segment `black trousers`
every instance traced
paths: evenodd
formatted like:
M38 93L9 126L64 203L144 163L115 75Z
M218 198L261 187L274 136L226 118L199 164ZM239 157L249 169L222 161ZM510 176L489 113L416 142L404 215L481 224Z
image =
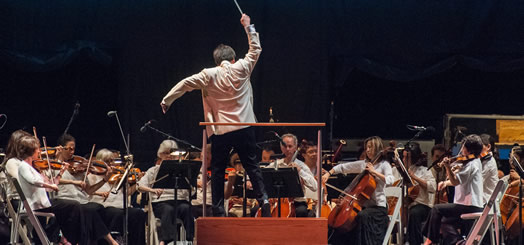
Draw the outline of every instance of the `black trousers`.
M409 216L408 216L407 239L410 245L419 245L424 242L424 240L422 232L422 228L423 224L426 220L431 209L431 208L423 204L418 204L411 207L408 212Z
M136 208L128 208L128 245L140 245L145 244L145 233L146 213L140 209ZM112 231L117 231L123 233L123 229L124 209L112 207L108 207L104 209L104 213L103 217L105 225Z
M294 204L296 217L307 217L309 216L309 212L307 208L307 203L305 202L296 202L295 200Z
M83 211L80 204L77 201L61 199L52 199L51 202L52 206L47 208L36 210L34 211L52 213L55 215L57 225L59 226L55 228L61 229L65 237L73 244L88 244L88 232L85 225L85 219ZM54 225L51 232L50 229L46 229L46 233L48 233L48 235L52 235L56 234ZM50 237L50 239L55 240L55 239Z
M387 214L387 208L379 206L374 206L365 208L357 214L355 221L357 223L356 227L351 232L346 233L330 228L330 234L329 243L336 245L340 244L369 245L381 245L383 242L389 222L389 218Z
M217 217L221 217L225 216L224 201L224 181L225 170L229 161L229 153L233 147L238 153L243 166L249 176L254 189L257 194L259 199L265 200L269 199L265 190L262 176L257 159L256 152L255 130L251 127L249 127L220 135L212 135L211 140L212 144L211 148L212 154L211 162L212 174L212 207L213 215Z
M161 225L158 231L158 237L160 241L169 242L174 241L177 231L176 219L179 218L183 221L186 232L186 238L188 241L192 241L194 236L194 220L189 202L185 201L178 200L176 210L175 209L175 200L168 200L170 201L154 202L153 204L153 208L155 216L161 220Z
M437 204L431 209L430 214L423 228L422 232L433 242L439 242L441 227L445 236L445 243L454 243L462 239L460 234L456 233L456 228L464 227L470 223L460 219L460 215L468 213L481 212L483 208L458 204L450 203L445 204Z
M106 235L110 233L110 231L105 224L103 220L104 210L105 209L103 205L96 203L89 202L85 204L81 204L81 207L84 213L87 231L89 238L90 243L96 243L97 240L103 239Z

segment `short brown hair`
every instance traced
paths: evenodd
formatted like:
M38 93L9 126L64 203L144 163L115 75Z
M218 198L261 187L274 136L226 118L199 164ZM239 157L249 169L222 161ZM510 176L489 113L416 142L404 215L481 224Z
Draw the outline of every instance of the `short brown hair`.
M218 66L220 65L222 61L226 60L227 61L231 61L235 59L236 55L234 50L230 46L222 44L219 44L215 49L213 52L213 57L216 64Z
M16 153L16 157L21 160L23 160L33 155L35 152L40 146L39 140L32 136L29 136L25 135L27 136L22 136L18 142L15 149Z

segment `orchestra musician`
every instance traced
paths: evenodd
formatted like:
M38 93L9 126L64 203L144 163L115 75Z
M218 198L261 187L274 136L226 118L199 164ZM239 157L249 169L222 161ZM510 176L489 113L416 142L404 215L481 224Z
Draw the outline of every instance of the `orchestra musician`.
M499 181L497 164L492 152L492 148L495 146L495 142L494 138L487 134L482 134L480 135L483 144L483 148L481 154L482 171L483 181L483 191L484 189L483 199L484 203L487 203L496 186L498 181Z
M73 171L70 167L68 171L63 172L58 186L59 190L56 196L57 199L75 201L79 202L85 214L85 218L88 225L87 229L91 242L103 239L110 244L114 245L118 244L110 233L110 231L103 221L104 207L100 204L92 202L90 196L93 194L108 181L111 175L111 171L107 171L104 176L99 182L92 184L89 178L84 177L89 174L89 170L81 172L82 171ZM58 138L58 144L56 156L58 161L65 162L72 161L75 152L76 142L74 137L68 134L64 134Z
M123 188L118 189L117 194L112 193L115 189L120 179L115 179L110 184L111 180L107 182L99 189L97 191L101 195L92 195L90 201L104 206L104 213L103 217L105 225L112 231L123 232L124 208L123 210ZM130 202L128 202L128 244L133 245L140 245L145 243L145 231L146 213L141 209L132 207ZM96 155L96 159L104 162L111 167L115 167L120 166L114 160L113 152L104 148L98 151ZM99 175L91 174L88 177L92 183L97 183L104 177ZM136 185L134 184L128 188L128 196L129 196L136 191ZM111 176L112 180L117 174L115 174ZM135 176L135 182L137 177Z
M186 78L175 85L163 99L160 105L164 114L168 110L171 104L185 93L197 89L202 89L205 122L255 123L256 119L253 109L253 95L250 76L262 50L258 34L251 23L249 15L243 14L240 21L248 37L249 45L249 51L243 59L235 60L235 51L229 46L221 44L212 52L217 67L203 70L199 73ZM259 194L259 199L263 200L262 211L262 216L270 216L270 206L257 159L257 151L254 128L247 126L236 126L207 126L206 130L212 144L212 152L213 156L211 165L212 169L212 210L214 216L225 216L224 199L224 177L230 151L232 147L238 152L242 162L252 182L255 192Z
M384 239L389 221L386 198L384 190L385 186L393 184L394 179L390 163L386 161L382 155L384 148L381 137L374 136L364 140L364 148L365 160L361 160L352 162L348 162L339 164L322 176L322 181L325 183L331 175L343 173L360 173L365 170L375 178L376 182L376 188L369 199L364 203L362 211L358 212L356 220L356 228L348 234L343 234L335 232L334 239L340 239L338 242L346 244L360 244L364 245L375 244L382 244ZM374 164L370 162L375 159Z
M21 161L17 172L19 176L12 176L18 179L21 188L30 206L34 211L52 213L55 215L58 225L62 232L69 242L62 240L59 244L75 244L88 245L89 241L87 236L89 228L85 220L85 214L80 206L78 202L74 201L54 199L50 200L46 192L45 188L55 191L59 190L58 186L45 177L34 168L33 161L39 159L40 149L39 141L33 136L28 134L23 134L19 140L15 144L15 153L13 157Z
M409 198L414 200L409 204L408 209L407 241L411 244L419 244L423 243L422 225L433 206L434 200L434 194L436 190L436 182L434 177L430 170L427 170L427 159L426 155L422 153L419 143L415 142L411 142L405 149L403 152L403 161L408 167L408 173L414 182L415 186L409 188L410 192L408 195L413 195L414 190L418 190L418 194Z
M300 150L300 154L304 160L305 165L308 166L316 180L317 178L317 147L312 141L303 140L301 144ZM314 192L307 188L305 193L308 198L309 217L316 217L316 205L318 205L318 200L316 200L318 196L317 192ZM327 199L327 190L323 188L323 195L324 193L323 199ZM326 174L326 170L321 168L322 174ZM327 200L323 200L325 203Z
M521 179L518 173L515 169L516 164L523 166L522 161L524 161L524 147L517 144L512 148L509 160L510 166L509 174L500 178L508 183L508 188L501 201L500 210L506 232L506 236L505 240L507 245L519 244L519 235L524 237L524 228L519 232L519 220L518 215L519 209L518 205L519 187L521 183L524 187L524 179Z
M460 224L461 232L469 232L468 222L460 219L461 214L477 212L481 212L484 204L483 197L483 190L482 165L479 157L483 148L482 140L479 135L472 134L465 137L462 142L461 155L464 158L455 162L456 159L445 157L440 164L445 167L448 180L438 183L438 189L440 190L448 186L455 186L454 203L437 204L432 208L423 228L423 233L427 238L424 244L439 243L441 228L444 236L444 244L454 244L461 240L462 236L457 231L456 226ZM457 170L452 170L452 166L459 166ZM441 225L446 223L446 226Z
M303 162L297 159L296 158L298 141L295 135L291 134L282 134L281 150L285 157L277 160L269 164L266 168L274 168L278 165L279 168L286 168L293 167L297 169L299 176L303 191L307 188L315 193L317 189L317 182L308 166ZM295 209L295 213L296 217L308 217L308 213L306 198L304 197L298 197L293 200ZM292 158L295 156L295 159Z
M194 218L191 211L191 205L189 202L189 191L185 189L183 190L177 190L176 205L176 210L175 207L175 196L174 189L163 189L154 187L154 183L161 165L167 160L177 160L181 156L172 154L178 147L176 142L172 140L164 140L160 145L157 152L157 156L162 161L158 161L156 165L148 169L145 174L138 183L138 191L151 193L154 195L150 195L155 216L160 219L161 223L160 227L157 229L160 245L164 245L175 240L176 236L177 226L176 219L180 218L183 222L186 233L186 238L188 241L192 241L194 236Z

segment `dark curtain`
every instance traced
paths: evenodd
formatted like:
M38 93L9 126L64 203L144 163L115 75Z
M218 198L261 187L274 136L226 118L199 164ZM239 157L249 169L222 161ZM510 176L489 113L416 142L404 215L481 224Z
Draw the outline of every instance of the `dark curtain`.
M521 114L522 103L517 99L524 67L524 8L521 0L415 1L354 0L336 1L269 0L265 1L238 1L243 10L250 15L261 37L263 52L252 76L256 114L260 122L268 120L269 107L273 107L275 118L282 122L329 122L330 103L334 101L334 137L364 137L377 134L387 137L409 137L411 133L403 131L403 123L418 123L440 125L443 113L478 113ZM138 162L149 166L163 137L151 131L139 132L140 127L150 119L156 119L152 126L201 147L202 129L198 124L203 118L200 91L191 92L176 101L166 115L162 115L159 106L161 99L177 81L213 65L212 50L220 43L232 45L240 59L247 51L247 39L239 23L240 16L233 1L188 0L170 1L102 0L96 1L62 0L48 1L38 0L28 1L0 0L0 76L2 80L0 113L9 115L9 122L0 132L0 141L5 144L10 133L16 129L37 126L40 135L47 136L53 144L66 127L76 101L81 104L80 113L69 130L77 139L78 153L86 155L94 142L101 147L124 150L116 119L105 116L108 111L117 110L124 131L130 138L131 150ZM317 130L300 128L274 129L280 132L291 131L303 138L315 139ZM264 140L266 129L258 129L258 137ZM328 126L324 131L325 140L330 131Z

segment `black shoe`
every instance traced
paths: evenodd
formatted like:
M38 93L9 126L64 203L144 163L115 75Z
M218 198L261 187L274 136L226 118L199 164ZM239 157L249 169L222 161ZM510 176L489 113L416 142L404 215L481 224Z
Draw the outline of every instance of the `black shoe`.
M270 204L268 203L264 203L266 204L263 204L261 208L262 210L262 217L272 217L271 212Z

